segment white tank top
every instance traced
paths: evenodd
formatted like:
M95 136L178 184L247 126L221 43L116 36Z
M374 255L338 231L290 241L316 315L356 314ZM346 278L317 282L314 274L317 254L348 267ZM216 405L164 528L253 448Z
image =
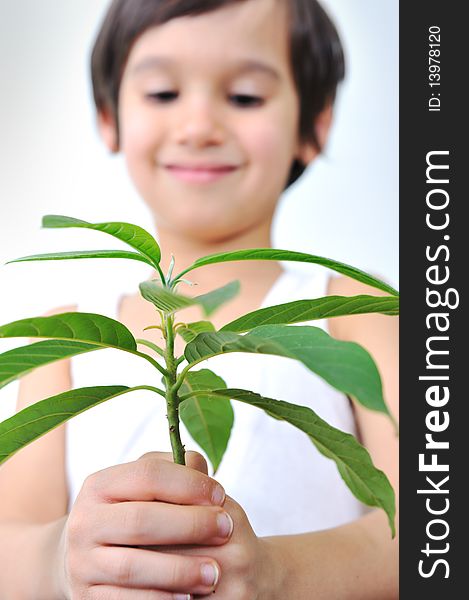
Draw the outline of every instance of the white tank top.
M227 450L215 477L224 487L226 493L243 507L257 536L302 533L337 526L355 519L364 514L366 509L351 493L341 479L334 462L321 455L306 435L289 424L269 417L262 410L233 400L235 420ZM148 451L171 451L164 399L148 391L136 391L113 399L88 410L67 422L66 449L66 464L70 509L87 475L110 466L135 460ZM324 419L337 428L356 434L353 412L348 398L296 361L282 357L232 353L227 356L216 356L197 366L211 369L225 380L227 386L251 390L268 397L311 407ZM72 379L74 388L97 385L160 385L160 375L148 362L121 351L106 349L75 357L72 361ZM300 299L326 296L329 274L325 269L312 267L311 273L284 271L268 293L262 307ZM97 313L116 318L118 303L114 294L113 299L99 298L79 305L79 311ZM186 449L202 452L181 422L181 437ZM326 329L326 321L315 321L312 325Z

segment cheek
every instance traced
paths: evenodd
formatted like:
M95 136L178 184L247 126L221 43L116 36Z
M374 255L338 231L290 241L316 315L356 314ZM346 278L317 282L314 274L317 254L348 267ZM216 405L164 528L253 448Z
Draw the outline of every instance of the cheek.
M260 160L274 163L278 169L282 163L286 162L289 169L296 147L296 143L298 136L298 109L293 98L282 96L270 106L264 110L261 116L257 120L253 118L249 127L244 128L246 140L255 156Z
M276 114L270 118L253 123L251 127L245 128L245 145L248 149L254 167L258 168L260 175L267 174L272 186L278 186L282 189L291 167L294 157L296 146L296 125L290 115L282 115ZM269 185L269 181L264 183Z
M155 143L157 143L157 132L153 131L154 127L148 126L151 122L143 109L133 110L131 105L122 107L120 122L121 125L120 134L121 149L129 165L133 164L144 156L151 156L151 152L155 150Z
M275 154L272 149L273 146L276 147L278 143L278 135L274 128L260 124L257 124L249 128L249 131L246 135L246 144L249 148L252 159L262 164L268 162Z

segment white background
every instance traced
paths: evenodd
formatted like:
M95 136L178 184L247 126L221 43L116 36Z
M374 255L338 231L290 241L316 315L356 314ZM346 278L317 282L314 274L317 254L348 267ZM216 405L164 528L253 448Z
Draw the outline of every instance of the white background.
M43 214L64 214L90 221L115 220L131 221L152 230L151 218L129 182L121 158L109 155L96 134L88 69L90 47L109 0L16 0L0 0L0 324L26 316L37 316L49 308L73 301L85 285L89 289L112 285L113 280L128 280L130 288L146 276L146 268L133 261L83 261L2 265L8 259L46 251L120 247L118 242L101 234L79 230L50 231L39 229ZM274 241L275 247L300 250L338 259L381 276L396 286L398 279L398 0L323 0L338 26L347 54L347 79L337 99L335 123L326 153L284 197L275 222ZM15 389L15 383L0 392L0 419L11 410ZM2 340L0 352L19 344ZM333 219L335 234L329 233Z

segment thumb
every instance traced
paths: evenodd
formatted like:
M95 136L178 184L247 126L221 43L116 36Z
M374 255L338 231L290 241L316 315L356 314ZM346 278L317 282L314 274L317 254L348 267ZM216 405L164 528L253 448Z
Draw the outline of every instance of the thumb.
M208 475L208 468L206 460L203 455L198 452L194 451L186 451L185 456L186 466L187 466L193 469L201 472Z
M186 466L203 473L208 475L208 468L207 463L203 455L198 452L194 451L185 451L185 458ZM170 462L174 462L173 456L171 452L152 451L144 454L138 460L149 458L149 457L156 458L162 460L166 460Z

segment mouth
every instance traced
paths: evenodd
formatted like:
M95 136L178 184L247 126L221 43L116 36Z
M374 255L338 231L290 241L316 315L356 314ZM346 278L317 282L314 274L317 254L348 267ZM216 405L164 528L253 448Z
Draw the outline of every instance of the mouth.
M240 167L233 165L219 165L211 164L197 165L175 164L168 164L163 167L172 175L182 181L189 183L211 183L217 181L238 170Z

